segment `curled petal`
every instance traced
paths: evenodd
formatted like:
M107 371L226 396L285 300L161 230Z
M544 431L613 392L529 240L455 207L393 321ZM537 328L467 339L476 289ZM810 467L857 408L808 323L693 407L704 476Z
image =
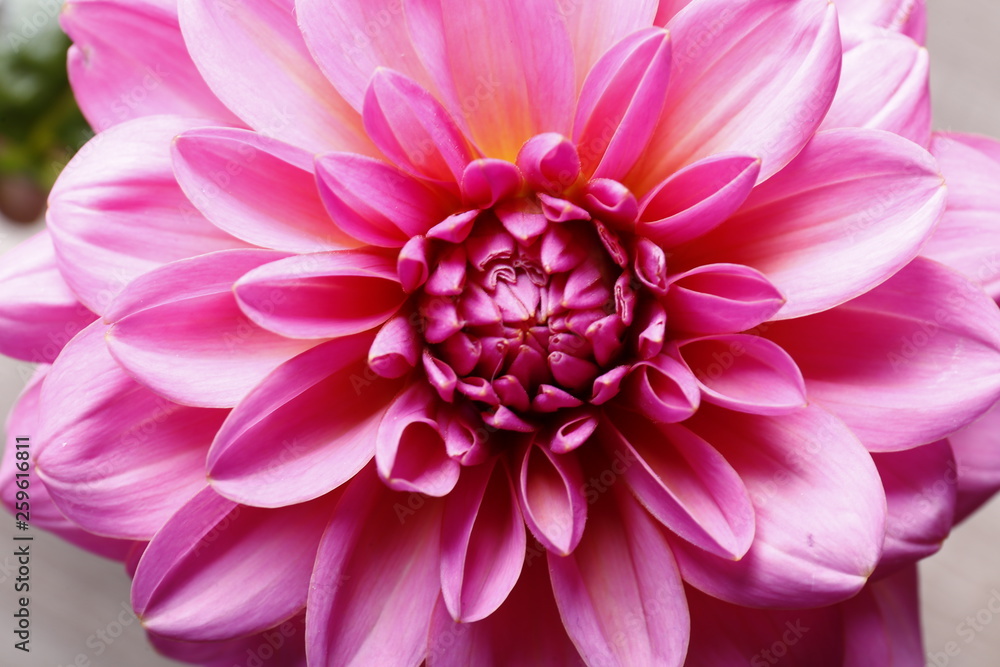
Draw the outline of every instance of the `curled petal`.
M402 247L410 237L425 233L447 216L447 200L443 195L405 173L379 160L349 153L334 153L318 157L316 167L321 196L335 224L339 229L362 242L378 246L397 248Z
M638 231L663 247L668 248L687 242L712 230L738 210L752 190L757 180L761 164L760 158L738 154L721 154L704 158L678 171L656 186L644 197L640 205Z
M806 387L801 373L792 357L780 347L769 340L754 335L732 334L705 337L687 340L675 345L676 353L697 379L705 400L733 410L758 414L784 414L806 406Z
M634 365L624 386L623 398L631 409L639 411L654 422L671 423L684 421L696 412L700 403L700 386L697 379L685 364L667 355L659 355L648 361L640 362Z
M435 497L445 496L453 489L459 478L460 464L449 456L435 415L438 398L424 382L418 380L397 397L387 409L376 434L375 453L379 476L393 490L423 493Z
M671 46L669 33L661 28L649 27L629 35L606 52L590 71L580 93L574 124L573 138L580 151L584 173L595 177L619 180L629 172L649 140L665 102L671 67Z
M533 443L525 448L520 459L518 485L520 503L525 522L536 538L551 552L566 555L573 551L581 539L587 516L587 506L583 493L583 479L580 464L573 454L559 455Z
M289 338L319 339L349 335L371 329L383 323L398 310L406 297L398 281L395 262L389 254L368 250L349 250L301 255L269 263L247 273L233 287L241 309L259 326Z
M457 622L475 622L487 617L503 604L518 580L524 559L526 540L524 523L519 510L513 482L505 464L495 461L473 468L465 469L457 486L446 498L442 520L441 567L442 594L448 611Z
M670 326L681 330L712 334L738 332L753 328L769 319L779 311L785 302L780 292L758 271L746 266L731 264L713 264L703 266L671 277L665 303L669 314Z

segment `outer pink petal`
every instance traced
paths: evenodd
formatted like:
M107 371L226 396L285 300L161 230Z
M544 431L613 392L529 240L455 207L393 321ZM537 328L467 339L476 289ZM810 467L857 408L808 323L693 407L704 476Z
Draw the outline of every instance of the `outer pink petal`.
M920 615L920 603L918 597L918 580L916 567L911 567L896 574L869 583L859 595L839 606L843 619L844 636L843 643L845 648L844 667L863 664L882 665L886 667L909 667L913 665L923 665L928 658L924 651Z
M168 262L226 248L245 247L244 243L213 226L193 207L177 185L170 162L170 147L173 137L198 125L200 121L169 117L149 117L126 122L94 137L70 162L60 176L50 195L47 219L62 274L73 291L88 308L101 314L115 296L135 277Z
M149 636L150 642L159 653L173 659L206 667L231 667L235 664L245 664L249 666L259 660L262 667L307 667L304 634L305 621L303 613L275 627L250 636L218 642L188 642L164 637L151 632Z
M129 539L149 539L180 506L205 486L204 461L209 443L227 414L223 411L181 407L149 392L124 373L107 352L104 341L105 327L96 322L78 335L64 350L43 383L39 440L48 444L38 457L38 472L59 509L81 527L98 534Z
M613 487L593 504L584 539L570 556L548 555L553 590L565 628L587 664L614 665L682 665L688 642L689 616L683 588L670 548L654 521L624 489Z
M38 440L40 421L39 406L42 383L49 370L49 366L41 366L20 395L6 423L6 443L0 467L0 500L9 514L13 516L18 509L17 504L24 504L16 496L21 490L28 494L29 513L28 520L31 526L49 531L79 547L108 558L121 561L125 559L135 542L97 536L82 529L64 516L54 504L44 483L35 472L35 458L44 443ZM19 443L18 438L26 439Z
M440 191L379 160L347 153L336 153L318 157L316 165L320 194L334 222L340 230L362 242L378 246L397 248L402 247L411 237L425 233L443 220L452 212L449 207L453 203Z
M361 129L360 117L330 84L313 61L296 23L293 0L240 0L235 4L209 0L178 0L181 28L189 53L210 87L220 99L254 130L312 151L345 150L370 154L375 151Z
M747 415L703 406L689 426L720 451L741 476L755 506L756 534L750 550L739 562L725 560L672 540L684 580L707 593L735 604L758 607L800 607L826 605L846 599L860 590L878 562L885 534L886 504L878 473L867 451L844 424L819 408L812 407L778 417Z
M291 338L330 338L357 333L371 329L385 322L400 308L406 296L399 283L395 258L390 254L369 249L360 249L294 256L264 265L244 275L233 288L241 308L255 323L269 330Z
M309 503L281 509L262 509L239 505L206 488L177 511L150 543L140 561L132 587L132 605L147 631L188 641L221 641L260 632L283 622L305 607L316 551L337 499L329 496Z
M483 620L473 623L459 623L453 620L443 599L439 599L431 624L427 661L428 667L466 667L470 665L485 667L503 667L509 665L542 665L554 667L582 667L584 663L567 635L552 594L552 589L543 560L532 563L528 560L512 592L501 607Z
M761 180L775 174L800 151L819 125L834 96L839 76L841 53L836 14L831 4L817 0L765 0L735 4L728 0L704 0L690 5L667 24L673 41L674 59L666 106L646 154L633 171L628 184L640 195L681 167L718 152L733 151L762 157Z
M232 407L254 386L280 364L317 343L286 338L258 327L239 309L232 286L242 275L261 265L285 257L282 253L254 249L225 251L172 263L133 281L110 307L108 317L114 324L108 334L109 349L121 365L146 387L179 403L201 407Z
M465 469L457 487L446 497L442 522L441 561L441 577L443 600L450 616L459 622L479 621L491 615L504 603L522 572L526 543L525 526L519 509L513 482L506 464L495 461L490 463Z
M321 541L310 589L307 623L307 650L310 664L355 666L386 664L417 667L425 659L431 617L440 592L439 566L440 502L422 498L422 505L404 515L398 509L407 509L408 496L390 491L379 481L371 466L355 478L345 492Z
M933 235L921 252L925 256L949 265L983 286L994 299L1000 297L1000 210L1000 141L972 135L936 133L932 140L931 149L948 183L948 198L945 214Z
M315 182L313 153L251 131L223 128L206 128L185 132L173 141L173 167L179 184L189 199L212 223L236 237L254 245L295 252L314 252L355 246L356 242L337 228L330 219L320 199Z
M624 2L582 2L570 3L558 2L558 10L567 25L575 61L575 67L578 91L593 66L610 48L630 34L653 25L658 3L654 0L628 0Z
M68 58L68 73L76 100L91 126L98 132L130 119L159 114L211 118L226 124L239 124L238 120L211 92L192 62L180 33L175 3L150 0L71 0L63 6L59 23L73 41Z
M7 254L0 270L0 353L27 361L38 363L51 363L66 343L81 330L96 319L96 315L79 302L60 274L49 231L42 231Z
M949 437L957 467L958 500L955 515L955 523L962 521L1000 490L1000 406L995 405L982 418Z
M955 459L948 441L943 440L926 445L898 452L879 453L872 455L885 488L888 508L886 540L876 576L891 572L937 552L950 531L955 517L957 479Z
M221 494L238 502L263 507L278 507L307 501L327 493L350 479L370 461L375 451L375 432L389 403L401 385L399 381L381 379L366 368L366 352L372 340L372 334L360 334L322 344L287 362L272 373L237 406L218 433L208 457L210 483Z
M900 32L910 37L920 44L924 43L926 35L926 0L837 0L836 5L846 32L851 35L865 28L880 28Z
M685 667L733 667L738 664L758 667L781 665L808 667L853 667L857 665L884 665L875 662L843 663L845 648L843 644L842 623L838 607L828 607L817 609L801 609L786 611L757 609L733 605L688 588L686 592L691 612L691 641Z
M374 0L366 2L356 2L349 0L295 0L295 11L301 31L319 66L348 103L360 112L370 80L378 67L393 69L415 80L426 89L431 86L431 80L414 49L405 16L403 0Z
M750 547L754 534L754 511L749 494L736 472L712 446L683 426L670 424L660 425L619 412L602 422L598 435L609 459L620 469L631 490L646 509L669 529L684 539L720 557L734 559L742 557Z
M417 51L440 89L448 92L443 100L457 119L464 118L470 130L470 137L486 156L513 161L523 143L535 135L545 132L569 133L576 87L572 48L566 27L554 0L500 0L496 2L471 4L457 0L410 0L406 5L408 19L413 18L411 34L417 42Z
M833 310L805 318L775 323L764 333L789 351L803 372L810 399L839 415L871 451L891 451L939 440L977 418L1000 398L1000 311L987 296L957 273L933 261L920 257L880 287Z
M795 160L774 177L757 187L734 217L698 241L690 259L695 265L715 261L746 264L760 270L788 300L776 317L786 319L826 310L873 288L911 261L933 230L944 208L946 190L933 158L918 145L884 131L845 129L819 133Z
M929 58L927 50L905 36L888 35L882 38L868 40L845 53L840 83L833 103L822 124L821 129L860 127L890 131L924 146L929 144L931 133L931 109L929 85Z

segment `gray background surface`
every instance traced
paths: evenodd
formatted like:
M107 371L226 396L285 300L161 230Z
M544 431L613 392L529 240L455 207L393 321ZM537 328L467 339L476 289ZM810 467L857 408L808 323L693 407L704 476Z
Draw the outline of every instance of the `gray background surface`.
M119 564L97 558L35 530L32 567L32 651L29 657L12 649L11 632L15 598L9 573L13 564L10 546L13 521L0 517L0 666L50 667L76 664L109 667L153 667L178 664L153 654L138 623L133 621L108 645L96 633L116 634L128 599L128 579ZM933 664L960 667L995 667L1000 664L1000 622L986 607L994 595L1000 596L1000 501L994 501L954 533L941 552L922 565L922 613L925 624L925 646L929 652L941 652L949 642L956 642L959 654ZM932 78L936 129L983 133L1000 138L1000 4L993 0L930 0ZM24 381L24 366L3 358L0 362L0 413L6 414ZM39 227L14 226L0 220L0 253L6 252ZM965 618L978 614L990 620L966 642L967 634L959 634Z

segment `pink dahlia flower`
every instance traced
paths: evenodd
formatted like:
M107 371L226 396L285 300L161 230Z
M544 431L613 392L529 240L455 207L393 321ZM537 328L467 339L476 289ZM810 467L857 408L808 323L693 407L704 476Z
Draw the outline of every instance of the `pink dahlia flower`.
M250 654L278 665L469 664L729 665L763 647L731 633L731 645L710 640L730 616L762 637L798 612L753 611L814 608L820 646L874 631L895 605L914 613L911 563L934 550L951 528L959 497L973 504L997 487L1000 465L968 473L986 453L974 430L946 439L984 414L1000 397L1000 313L959 248L994 248L995 181L984 196L964 155L931 143L924 53L920 12L871 17L848 1L843 41L835 7L821 0L650 2L351 2L227 0L75 0L62 17L71 38L70 74L84 113L100 133L65 170L50 198L49 233L32 240L4 274L0 350L44 365L16 407L9 430L37 434L38 524L129 564L135 608L160 651L190 662L228 666ZM935 154L966 183L948 195ZM831 664L855 664L844 646L820 653ZM913 626L870 639L905 643ZM942 492L922 505L922 491L941 479Z

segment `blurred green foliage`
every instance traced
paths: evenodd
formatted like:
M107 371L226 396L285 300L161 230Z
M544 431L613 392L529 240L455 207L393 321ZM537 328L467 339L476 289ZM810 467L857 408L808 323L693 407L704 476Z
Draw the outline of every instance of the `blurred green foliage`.
M0 104L0 210L9 217L19 219L38 217L46 195L66 162L92 135L74 100L66 75L66 53L70 42L59 28L56 15L38 11L36 3L7 3L0 0Z

